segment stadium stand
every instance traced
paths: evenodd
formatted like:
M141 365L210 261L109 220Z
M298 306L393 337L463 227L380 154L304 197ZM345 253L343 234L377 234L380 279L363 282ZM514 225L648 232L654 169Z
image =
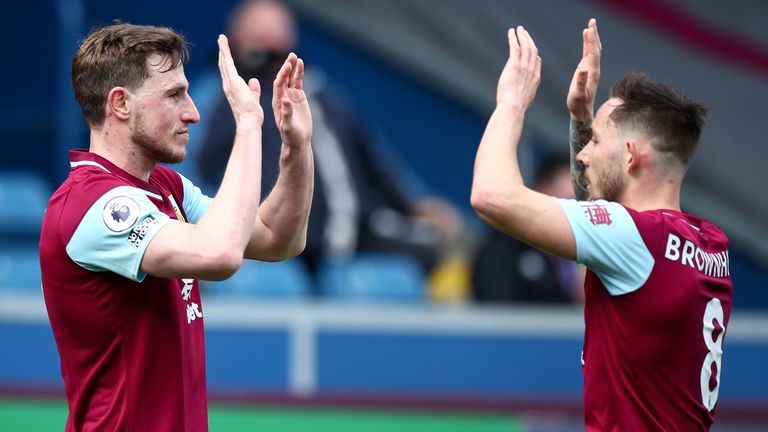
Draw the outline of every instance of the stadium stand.
M209 294L213 296L265 298L276 299L299 299L309 297L312 282L304 265L299 260L291 260L279 262L266 262L246 260L236 274L226 281L216 282L205 281L201 283L203 295Z
M359 255L348 260L339 262L329 261L325 262L319 272L318 282L321 290L328 299L347 301L369 301L420 302L425 299L424 283L425 275L419 264L413 259L403 255L370 253Z

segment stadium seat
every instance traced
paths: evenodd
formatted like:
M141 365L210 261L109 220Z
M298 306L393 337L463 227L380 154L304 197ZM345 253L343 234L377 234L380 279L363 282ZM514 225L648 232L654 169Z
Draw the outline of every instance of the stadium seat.
M37 247L25 246L17 246L13 247L3 247L0 251L0 290L11 291L41 291L41 279L39 261L39 256Z
M307 298L310 294L312 283L308 272L301 261L297 259L271 263L258 261L245 260L237 273L227 280L219 282L202 281L202 292L218 296L229 296L283 299Z
M391 254L364 254L345 261L335 262L330 261L323 264L319 272L319 284L322 294L334 300L354 301L422 302L425 298L425 291L424 287L425 275L418 262L406 256Z
M0 239L17 240L25 240L38 239L44 214L51 191L45 179L33 172L0 171L0 202L4 204L0 206Z

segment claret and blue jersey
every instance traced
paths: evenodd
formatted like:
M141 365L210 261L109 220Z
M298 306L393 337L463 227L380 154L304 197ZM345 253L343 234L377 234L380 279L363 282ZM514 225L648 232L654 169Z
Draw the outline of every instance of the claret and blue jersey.
M166 279L144 274L140 268L142 257L153 237L172 219L196 223L202 216L212 201L187 179L166 167L158 166L146 182L129 174L100 156L84 151L71 151L71 174L49 201L41 233L40 256L44 296L60 358L70 412L66 430L207 430L203 312L197 280L190 279Z
M559 200L572 228L576 242L577 260L588 268L585 284L585 337L583 357L585 415L587 430L708 430L712 422L719 389L722 365L723 342L731 310L733 290L728 265L728 239L719 228L706 221L679 211L661 210L638 212L614 202Z

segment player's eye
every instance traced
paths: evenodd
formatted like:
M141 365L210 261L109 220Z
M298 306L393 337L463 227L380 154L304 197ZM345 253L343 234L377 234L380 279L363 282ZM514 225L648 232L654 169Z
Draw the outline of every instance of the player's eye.
M169 98L177 99L181 97L182 95L182 91L180 90L174 90L172 91L171 91L167 94Z

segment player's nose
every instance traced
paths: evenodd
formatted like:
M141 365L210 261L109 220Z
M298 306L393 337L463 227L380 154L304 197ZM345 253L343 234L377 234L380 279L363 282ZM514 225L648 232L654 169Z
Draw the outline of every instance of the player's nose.
M186 123L196 123L200 121L200 115L198 111L194 102L188 94L186 96L187 102L184 109L182 113L182 120Z
M583 165L585 167L589 165L589 159L585 151L587 149L583 148L576 156L576 161Z

